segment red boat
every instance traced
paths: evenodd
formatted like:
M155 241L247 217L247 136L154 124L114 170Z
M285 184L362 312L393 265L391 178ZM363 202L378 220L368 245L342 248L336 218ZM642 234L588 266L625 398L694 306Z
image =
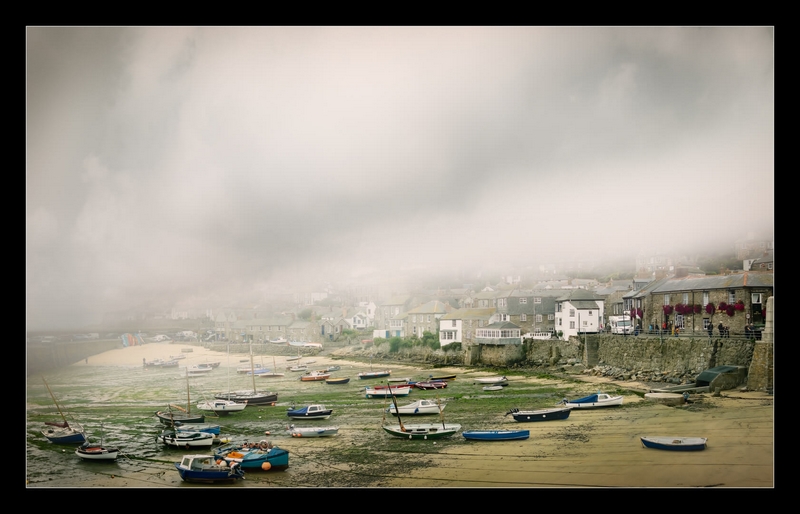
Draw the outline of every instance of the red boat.
M438 381L425 381L413 383L415 387L423 390L440 389L447 387L447 382L443 380Z

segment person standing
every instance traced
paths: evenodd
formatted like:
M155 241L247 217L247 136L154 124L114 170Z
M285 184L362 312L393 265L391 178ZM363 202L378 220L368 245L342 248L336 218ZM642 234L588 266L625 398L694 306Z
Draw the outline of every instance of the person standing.
M707 328L707 330L709 338L713 337L713 324L709 321Z

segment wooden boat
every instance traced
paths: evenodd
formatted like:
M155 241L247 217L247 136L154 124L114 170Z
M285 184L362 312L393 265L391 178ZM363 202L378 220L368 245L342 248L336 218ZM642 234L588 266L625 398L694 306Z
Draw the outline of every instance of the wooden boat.
M75 454L84 460L101 461L112 461L116 460L120 453L119 447L109 446L105 445L103 439L103 433L101 429L101 436L100 443L98 444L87 441L76 449Z
M532 422L541 421L562 420L568 418L572 409L569 407L562 407L558 408L551 408L535 410L528 410L522 411L518 409L513 409L506 413L506 416L511 414L516 421L521 422Z
M330 373L327 373L323 371L311 371L301 376L300 379L302 381L321 381L325 380L330 377Z
M101 440L101 444L97 444L86 442L84 443L76 449L75 454L84 460L101 461L112 461L116 460L120 453L119 447L107 446L103 445Z
M383 370L379 371L375 371L361 372L357 374L358 378L362 380L378 378L387 377L391 375L391 370Z
M447 387L447 382L443 380L437 381L422 381L414 383L414 387L419 388L417 389L427 390L442 389Z
M338 377L334 378L329 378L324 381L328 384L336 385L345 384L349 383L350 379L349 377Z
M445 408L446 404L441 404L433 400L423 399L406 405L400 406L394 405L387 407L386 412L388 412L395 416L399 414L406 415L424 415L439 414Z
M213 434L205 432L177 430L173 429L169 429L161 432L157 437L163 444L175 447L188 449L194 447L210 447L213 445L215 438Z
M478 384L493 385L497 385L508 382L507 376L492 376L490 377L481 377L473 379L473 383Z
M573 408L593 408L613 406L618 406L623 404L623 396L611 396L605 393L597 393L575 400L568 400L565 398L561 403L566 406Z
M528 439L530 435L529 430L471 430L467 431L463 431L462 436L466 439L480 441L498 441L521 440Z
M222 447L215 451L215 457L219 460L223 460L229 464L238 463L244 469L257 469L268 470L273 469L278 470L287 468L289 464L289 455L288 451L276 447L267 441L262 441L255 443L231 444Z
M296 427L293 423L287 427L287 433L293 437L299 438L320 437L327 437L334 436L338 434L339 427L335 426L319 427Z
M218 414L227 414L233 412L238 412L244 410L247 405L246 401L241 403L229 400L222 400L216 399L203 402L197 404L197 409L208 411L212 411Z
M411 386L397 386L399 387L385 388L371 388L369 387L365 388L365 398L388 398L392 396L408 396L411 391Z
M328 419L332 413L332 409L326 409L324 405L315 404L317 405L310 405L297 409L291 409L287 411L287 416L293 419Z
M644 436L640 438L644 447L649 448L673 451L700 451L706 449L707 438L697 437L683 437L661 436Z
M86 442L86 439L83 427L77 423L70 425L65 416L52 391L44 378L43 379L44 383L63 421L61 422L45 422L46 428L42 430L42 434L51 442L57 444L80 444Z
M174 464L182 480L188 482L210 483L225 482L230 482L244 478L244 472L241 466L237 463L230 465L224 461L218 465L214 456L208 455L184 455L181 461Z

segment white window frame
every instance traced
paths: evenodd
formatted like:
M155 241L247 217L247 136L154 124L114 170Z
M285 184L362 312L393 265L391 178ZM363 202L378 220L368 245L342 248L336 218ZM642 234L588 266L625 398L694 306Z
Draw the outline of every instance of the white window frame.
M541 302L541 297L534 297L534 304L540 304Z
M705 307L709 302L709 291L703 291L703 307Z
M689 301L689 293L683 293L683 303L684 305L688 305Z
M570 309L570 313L569 317L575 317L575 309Z
M570 321L570 329L575 329L575 321Z
M736 302L736 297L735 290L729 290L728 293L728 303L731 304L735 304Z
M663 305L670 305L670 296L669 294L665 294L664 297L664 301Z
M548 320L554 320L554 314L548 314Z
M527 304L527 298L525 297L520 297L519 300L519 304Z
M520 321L523 322L527 321L527 315L523 313L523 314L520 315Z
M751 293L751 303L754 304L762 304L763 302L763 293Z

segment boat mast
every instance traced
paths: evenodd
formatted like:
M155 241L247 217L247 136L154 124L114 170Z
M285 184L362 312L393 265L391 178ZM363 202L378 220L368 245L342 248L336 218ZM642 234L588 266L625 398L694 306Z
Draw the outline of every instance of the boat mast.
M399 425L402 432L406 432L406 430L402 422L399 412L396 399L390 385L387 380L387 383L392 399L395 409L396 415L398 419Z
M442 411L440 400L439 401L438 388L437 391L436 396L437 402L437 406L439 410L440 416L441 421L443 426L443 429L447 429L446 428L443 416L443 409Z
M68 422L59 405L55 397L43 376L42 378L44 383L55 405L56 405L57 409L63 420L66 425L69 426Z
M250 344L250 354L251 372L251 376L253 384L253 390L254 396L256 393L255 377L253 359L252 345L252 341Z

